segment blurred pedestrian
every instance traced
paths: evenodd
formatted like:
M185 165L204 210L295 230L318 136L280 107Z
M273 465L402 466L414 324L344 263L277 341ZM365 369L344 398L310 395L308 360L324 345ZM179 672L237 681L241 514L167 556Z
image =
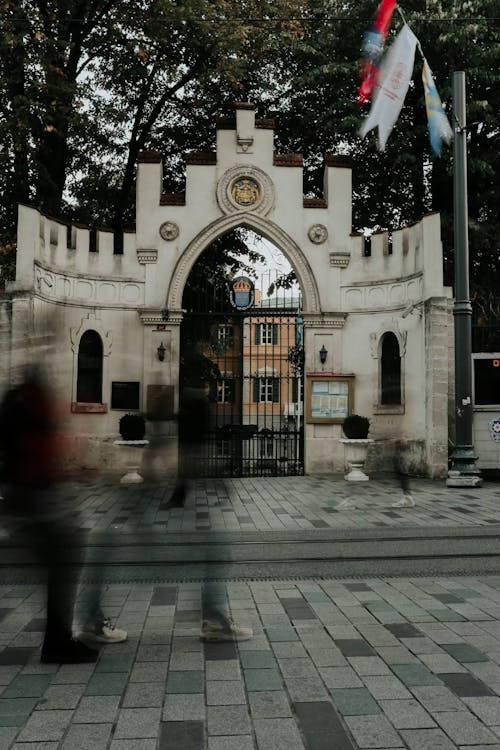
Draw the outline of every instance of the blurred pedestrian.
M60 436L56 423L54 398L36 367L27 367L23 382L6 393L0 406L0 432L4 494L3 511L13 531L21 534L27 541L37 561L47 572L46 630L41 653L41 661L45 663L70 663L95 662L98 653L72 637L72 625L79 559L79 546L73 532L66 526L58 496L57 482L60 476Z

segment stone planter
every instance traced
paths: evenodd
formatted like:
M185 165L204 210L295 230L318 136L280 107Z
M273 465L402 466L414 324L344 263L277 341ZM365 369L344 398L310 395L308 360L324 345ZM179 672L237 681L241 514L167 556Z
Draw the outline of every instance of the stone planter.
M120 483L125 484L133 484L142 483L144 480L138 471L141 466L143 449L149 445L149 440L115 440L113 445L120 446L120 450L125 451L125 462L127 469L127 473L120 478Z
M363 468L369 446L374 442L371 438L361 439L353 439L341 438L340 442L344 444L345 448L345 458L350 470L344 477L347 481L369 481L369 476L363 472Z

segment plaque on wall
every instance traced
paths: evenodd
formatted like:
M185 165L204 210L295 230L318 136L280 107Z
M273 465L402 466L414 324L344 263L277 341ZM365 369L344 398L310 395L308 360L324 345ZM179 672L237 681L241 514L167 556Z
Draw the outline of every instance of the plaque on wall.
M174 386L170 385L147 385L147 407L146 412L148 420L156 421L173 419L174 415Z
M139 397L140 389L140 383L137 381L113 381L111 385L111 409L130 410L138 410L140 401Z

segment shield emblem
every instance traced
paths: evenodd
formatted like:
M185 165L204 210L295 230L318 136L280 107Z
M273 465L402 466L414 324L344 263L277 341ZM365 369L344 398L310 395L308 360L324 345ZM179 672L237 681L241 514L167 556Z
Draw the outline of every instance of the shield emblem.
M233 307L243 310L252 306L254 302L254 283L247 277L241 276L233 279L230 286L230 300Z

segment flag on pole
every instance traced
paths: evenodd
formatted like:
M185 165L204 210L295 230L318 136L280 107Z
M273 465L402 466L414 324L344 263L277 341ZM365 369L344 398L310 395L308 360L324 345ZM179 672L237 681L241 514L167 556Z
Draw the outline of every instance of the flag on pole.
M383 151L390 133L400 113L407 91L412 76L417 38L405 23L384 60L382 65L378 84L370 111L360 130L360 134L363 138L370 130L378 126L379 150Z
M449 144L452 137L452 130L448 120L443 109L442 104L433 79L432 72L425 57L422 72L422 77L425 95L425 100L427 113L429 136L432 149L439 157L441 153L443 141Z
M373 26L365 33L363 41L362 50L363 59L361 65L361 83L358 90L358 103L363 104L368 103L371 99L373 91L377 82L380 62L382 56L384 43L391 21L394 10L396 6L396 0L381 0L374 21Z

